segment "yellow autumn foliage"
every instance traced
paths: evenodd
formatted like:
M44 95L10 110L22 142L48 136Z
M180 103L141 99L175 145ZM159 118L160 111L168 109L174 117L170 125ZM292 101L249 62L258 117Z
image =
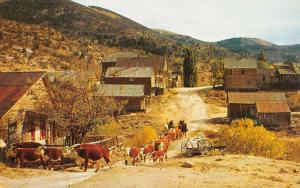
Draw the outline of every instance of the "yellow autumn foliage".
M249 119L241 119L239 120L232 121L231 126L228 126L221 131L220 138L220 142L226 145L227 149L231 152L237 154L242 154L253 155L271 158L277 159L285 157L286 151L286 147L285 142L279 140L277 136L273 133L267 130L262 126L254 126L254 122Z
M153 127L149 126L145 126L144 128L136 132L133 137L130 141L130 143L132 146L136 146L141 147L144 145L149 143L157 139L157 135L156 131Z

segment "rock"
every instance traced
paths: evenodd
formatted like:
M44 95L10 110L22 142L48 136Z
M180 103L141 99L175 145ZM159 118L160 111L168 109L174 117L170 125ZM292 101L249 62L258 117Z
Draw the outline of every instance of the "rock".
M182 167L187 168L192 168L194 165L194 163L186 161L184 163L183 161Z
M281 168L279 172L280 173L287 173L289 171L287 171L283 168Z
M224 159L221 158L219 158L214 161L222 161Z
M299 172L295 169L293 169L293 173L297 173Z

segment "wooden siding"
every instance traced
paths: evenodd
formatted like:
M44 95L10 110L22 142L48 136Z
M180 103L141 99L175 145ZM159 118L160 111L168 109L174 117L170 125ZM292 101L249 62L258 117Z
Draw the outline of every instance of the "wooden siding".
M30 140L28 140L30 136L26 135L23 138L23 124L25 119L26 111L40 111L40 105L47 96L47 92L46 88L44 84L44 79L46 78L44 78L40 80L34 85L28 91L6 114L0 119L0 138L4 139L4 140L8 141L8 137L10 137L9 143L13 142L28 141ZM9 125L14 125L12 124L16 125L16 129L13 129L14 132L8 136L8 129Z
M228 104L228 117L232 119L245 118L253 118L255 115L255 108L256 108L255 104Z
M104 77L104 83L107 84L129 84L140 85L144 85L144 92L146 96L152 96L153 94L152 87L154 87L154 78L137 78L119 77Z
M252 91L257 89L256 80L256 69L225 69L224 78L224 86L226 91ZM244 70L244 74L242 73Z
M146 110L146 101L145 97L116 97L117 101L127 101L127 103L125 107L125 110L130 111L139 111Z
M287 112L283 113L258 113L257 116L257 120L258 124L261 124L268 128L271 127L279 127L290 126L291 122L291 113Z

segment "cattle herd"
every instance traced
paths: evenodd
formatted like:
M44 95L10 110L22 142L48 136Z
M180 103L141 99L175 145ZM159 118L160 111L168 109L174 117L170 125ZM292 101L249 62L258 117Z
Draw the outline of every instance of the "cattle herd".
M164 158L167 162L167 153L171 142L181 138L184 134L180 127L176 127L178 128L170 128L167 132L160 136L160 138L151 143L145 145L144 147L140 148L135 146L123 148L125 159L125 163L127 166L128 162L128 158L132 160L132 165L137 166L138 162L143 160L145 163L147 159L154 162L163 162Z
M46 147L39 143L31 142L23 142L21 143L15 144L8 149L6 155L7 160L11 163L15 164L19 167L23 167L26 163L30 164L34 164L38 166L42 165L44 169L48 168L49 169L53 168L55 164L59 163L63 169L65 159L67 159L80 166L80 167L84 167L84 171L86 171L90 160L96 165L96 171L100 170L99 169L100 159L101 161L102 157L111 168L111 162L108 148L102 145L98 144L80 144L69 147L68 146L62 147Z
M96 172L99 170L100 162L103 158L107 164L111 169L112 163L109 150L106 146L99 144L76 144L78 145L59 147L45 146L39 143L33 142L23 142L21 143L13 144L6 150L6 161L13 166L22 167L26 165L34 165L38 167L42 165L44 169L53 169L57 163L63 169L66 162L78 165L86 171L90 164L90 166L96 167ZM155 162L162 162L168 158L167 153L171 142L182 137L184 133L179 125L177 128L170 128L156 140L154 142L147 144L141 148L135 146L129 147L122 147L121 150L124 154L126 166L128 163L128 159L132 159L132 165L137 166L138 162L142 161L146 162L148 160Z

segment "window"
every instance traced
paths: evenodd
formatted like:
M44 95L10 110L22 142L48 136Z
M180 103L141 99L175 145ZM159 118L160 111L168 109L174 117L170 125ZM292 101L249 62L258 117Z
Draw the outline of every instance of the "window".
M266 77L264 75L262 78L263 83L264 82L266 81Z
M231 68L230 70L230 74L231 76L233 72Z
M244 69L241 70L243 76L245 73Z

